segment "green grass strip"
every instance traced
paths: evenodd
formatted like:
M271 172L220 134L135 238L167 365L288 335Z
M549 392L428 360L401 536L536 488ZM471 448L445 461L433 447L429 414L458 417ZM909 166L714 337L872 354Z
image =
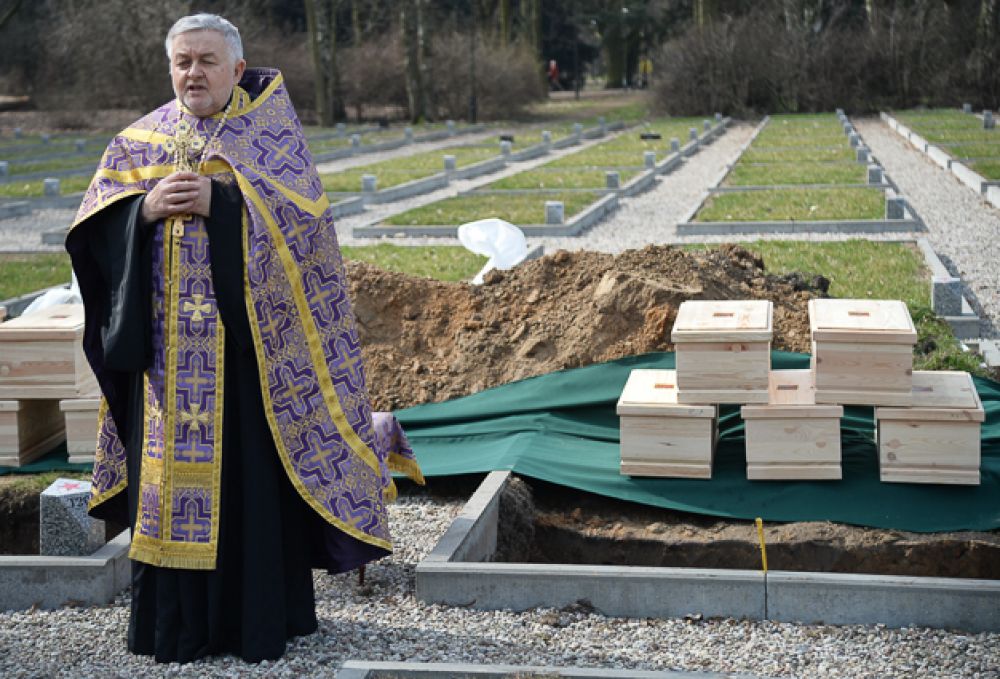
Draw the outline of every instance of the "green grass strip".
M807 184L852 184L865 183L867 178L866 167L856 162L849 161L838 163L800 162L794 163L748 164L739 162L728 175L725 184L731 186L765 186Z
M443 155L456 155L456 164L459 168L499 156L499 149L482 146L465 146L397 158L320 175L324 190L338 192L361 192L361 177L367 173L377 176L377 189L383 189L430 176L444 171Z
M32 254L0 254L0 300L12 298L42 289L69 282L71 277L70 259L67 253L60 252L56 253Z
M403 226L434 225L453 226L468 222L491 217L499 218L514 224L543 224L545 220L545 201L558 200L564 202L564 215L567 220L597 200L600 196L596 193L582 192L571 192L565 193L553 192L532 194L506 194L466 195L453 197L395 215L385 220L387 224Z
M82 168L89 168L91 172L96 171L101 156L81 155L77 157L71 157L41 161L30 161L11 163L9 170L12 176L29 173L66 170Z
M1000 180L1000 157L996 160L971 162L967 164L986 179L992 181L996 181Z
M505 190L516 189L601 189L606 187L606 170L602 169L576 168L565 168L551 169L539 168L506 177L490 184L484 188ZM621 186L641 172L637 169L626 170L617 170L620 174L620 180Z
M970 144L961 144L943 147L944 150L952 156L958 158L989 158L996 157L1000 158L1000 143L991 144L989 143L974 143Z
M928 141L934 143L966 142L993 143L1000 142L1000 134L995 130L987 130L980 128L979 129L961 130L932 130L925 132L917 132Z
M884 215L884 196L882 190L861 188L824 188L820 189L783 189L722 193L712 195L695 217L695 221L702 222L756 221L809 221L881 219Z
M753 146L746 150L740 158L740 163L767 163L813 161L854 161L856 157L856 151L847 144L835 147L827 148L818 147L778 148L771 149L763 148L758 149Z
M473 253L460 246L417 246L411 247L385 243L370 246L343 246L342 252L345 259L363 261L376 266L382 269L444 281L459 281L471 279L484 265L487 258Z
M20 182L14 181L0 185L0 198L25 198L42 197L44 193L44 186L42 180L26 182ZM60 188L62 196L85 191L90 183L92 176L88 174L60 178Z

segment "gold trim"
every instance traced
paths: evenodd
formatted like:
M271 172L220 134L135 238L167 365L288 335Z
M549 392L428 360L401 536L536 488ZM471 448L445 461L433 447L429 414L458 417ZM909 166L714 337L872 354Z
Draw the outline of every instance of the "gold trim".
M88 511L100 505L115 496L127 487L127 470L121 481L111 488L101 493L96 493L96 485L92 485L92 492L91 497L88 502ZM99 444L101 431L108 414L108 405L105 397L102 395L100 400L98 412L98 444L94 450L101 451L102 449ZM96 458L95 460L94 471L98 467ZM119 442L123 445L119 437Z
M159 145L164 145L171 137L165 133L159 132L154 129L145 129L132 127L128 127L116 135L135 142Z
M216 296L214 301L215 309L216 333L216 375L213 432L214 440L213 452L214 458L212 468L213 474L210 543L217 554L222 507L221 474L223 462L223 433L225 358L225 332Z
M377 457L361 439L347 421L336 394L329 368L325 359L315 322L311 314L302 283L302 277L293 259L283 235L260 196L253 187L238 171L234 173L244 193L258 210L267 227L289 283L306 339L311 359L328 412L338 431L351 450L370 467L378 473L379 467Z
M273 186L287 198L297 206L315 217L320 217L330 205L329 200L325 192L321 192L319 197L314 200L308 198L290 189L275 179L265 173L261 172L260 176Z
M426 482L418 463L414 460L402 456L397 453L391 452L388 457L388 466L391 471L404 474L419 485L425 485Z
M251 112L262 105L276 90L284 81L283 74L279 73L257 98L250 102L245 106L231 113L231 116L236 115L244 115Z
M244 264L244 297L258 365L258 374L265 413L280 460L288 478L304 501L325 520L332 525L358 540L392 551L391 542L367 534L335 516L310 493L293 468L289 452L280 431L274 412L266 370L266 362L258 319L251 294L251 287L247 268ZM244 207L242 218L243 249L245 258L250 257L248 208ZM236 173L238 180L245 181L240 174Z

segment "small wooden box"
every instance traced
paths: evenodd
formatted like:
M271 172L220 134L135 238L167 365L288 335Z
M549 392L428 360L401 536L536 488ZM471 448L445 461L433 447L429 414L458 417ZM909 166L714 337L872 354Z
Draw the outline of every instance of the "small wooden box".
M694 478L711 478L716 438L717 406L711 405L683 405L677 403L676 374L674 370L632 370L616 408L621 420L621 473L625 475Z
M99 398L64 400L58 404L64 416L69 463L93 463L95 456L98 426L98 417L100 402Z
M671 335L676 351L678 403L768 403L768 375L770 368L770 347L773 334L772 321L772 303L767 300L701 301L688 300L681 304Z
M65 424L57 400L36 400L16 401L0 400L0 466L18 467L33 461L59 444L65 436Z
M840 429L843 407L839 405L815 405L811 370L777 370L770 373L770 396L768 405L745 405L740 410L745 423L747 478L753 480L842 479Z
M913 376L913 402L910 408L879 407L875 409L880 465L880 477L883 482L900 482L980 485L981 425L985 418L983 407L970 375L960 371L914 371Z
M900 301L874 300L814 299L808 303L812 340L812 363L816 403L903 406L911 405L912 353L917 333L905 303Z
M58 305L27 316L23 316L0 324L0 399L65 399L96 395L98 391L96 379L85 357L82 347L84 317L82 305Z

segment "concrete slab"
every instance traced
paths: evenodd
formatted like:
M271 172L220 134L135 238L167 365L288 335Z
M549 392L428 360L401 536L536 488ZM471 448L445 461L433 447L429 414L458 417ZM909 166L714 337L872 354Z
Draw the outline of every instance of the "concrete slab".
M448 173L441 172L430 176L379 190L369 194L364 194L365 203L380 204L397 201L437 190L446 187L449 182Z
M461 679L497 679L537 677L557 677L561 679L759 679L755 676L743 674L704 672L627 670L623 669L538 666L500 664L480 665L465 663L438 663L359 661L350 660L343 663L336 675L338 679Z
M956 177L961 182L981 195L984 191L983 184L987 181L984 177L961 162L955 161L950 164L950 170Z
M355 196L331 201L331 210L333 218L339 218L364 212L365 206L365 202L363 196Z
M495 158L489 159L463 167L460 167L449 173L450 179L459 180L469 179L499 171L506 167L506 159L500 155Z
M1000 209L1000 186L988 186L986 189L985 196L986 200L994 207Z
M953 159L946 151L937 146L932 145L928 145L925 151L932 161L943 169L949 169Z
M854 234L895 232L912 233L926 230L922 223L915 219L889 220L879 220L803 221L799 222L785 221L739 222L698 222L690 221L677 223L677 235L737 235L760 234L836 233Z
M0 204L0 220L24 216L30 214L32 210L30 202L26 201L13 201Z
M70 603L78 605L101 605L109 602L130 583L130 564L127 556L130 542L130 533L126 530L92 555L83 557L25 556L0 556L0 610L22 610L37 605L43 608L55 608Z

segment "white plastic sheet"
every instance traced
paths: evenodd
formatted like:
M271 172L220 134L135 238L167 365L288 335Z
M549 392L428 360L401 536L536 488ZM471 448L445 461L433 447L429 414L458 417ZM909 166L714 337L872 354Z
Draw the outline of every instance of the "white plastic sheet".
M523 232L516 226L498 218L489 218L459 225L458 237L463 246L475 253L490 258L472 281L473 284L482 284L484 275L494 268L505 270L512 268L524 260L528 253L527 243Z
M47 291L31 302L24 310L21 315L26 316L53 306L63 304L83 304L78 282L74 273L72 274L71 283L69 288L54 288Z

